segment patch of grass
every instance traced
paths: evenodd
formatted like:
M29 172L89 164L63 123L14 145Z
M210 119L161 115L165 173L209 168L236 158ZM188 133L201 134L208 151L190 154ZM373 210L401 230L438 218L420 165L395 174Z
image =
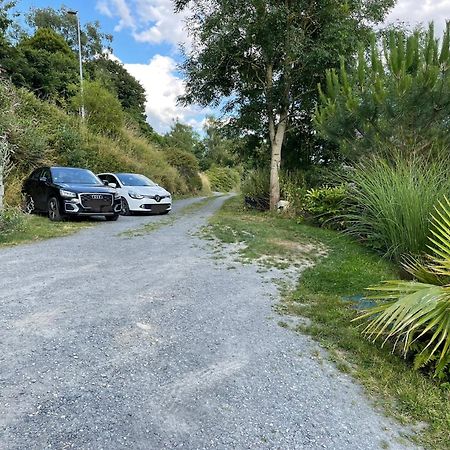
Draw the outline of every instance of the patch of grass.
M208 227L203 230L204 238L215 238L225 243L241 243L246 244L238 251L244 260L257 259L265 265L272 265L280 268L284 268L299 260L316 260L319 255L325 252L325 248L314 234L315 229L311 228L311 232L307 235L301 231L295 220L285 218L277 214L262 213L252 210L247 210L243 205L241 197L235 197L225 202L223 206L211 219Z
M339 369L355 377L365 388L371 399L387 413L417 432L412 438L426 448L448 450L450 439L450 390L444 386L440 386L425 374L413 370L410 362L391 352L390 348L382 348L364 339L356 325L350 321L357 315L353 303L343 300L347 297L363 293L365 288L382 280L399 278L396 266L376 255L348 237L330 230L310 227L276 215L244 210L238 197L226 202L223 208L212 218L209 234L226 243L244 242L246 248L241 251L245 257L256 259L264 255L271 255L275 257L304 258L304 254L286 245L280 245L276 241L293 242L303 245L312 243L314 248L327 248L327 257L321 257L311 251L305 255L315 261L315 265L304 271L295 290L284 294L284 301L279 309L285 313L307 318L311 321L300 321L297 330L309 334L329 350L329 357Z
M0 233L0 246L11 246L31 242L43 240L51 238L64 236L72 234L83 228L92 226L97 222L94 220L70 221L52 222L47 217L35 215L24 215L20 228L6 233Z

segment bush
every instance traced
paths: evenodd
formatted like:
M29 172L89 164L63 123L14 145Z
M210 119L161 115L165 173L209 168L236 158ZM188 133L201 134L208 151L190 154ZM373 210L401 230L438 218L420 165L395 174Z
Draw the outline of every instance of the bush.
M199 192L202 188L202 181L199 175L199 164L197 158L191 152L173 148L166 148L164 153L169 164L177 169L179 173L184 179L190 191L195 192Z
M265 210L269 209L270 200L270 172L269 168L261 168L251 171L246 175L241 187L241 191L244 196L247 205L260 210ZM303 172L299 171L294 171L290 172L280 172L280 187L281 199L289 201L289 211L293 214L299 214L302 208L304 193L305 195L305 182Z
M314 221L321 225L327 225L333 228L341 228L342 224L338 219L342 217L346 206L347 190L345 185L335 186L336 187L325 186L315 189L308 190L304 198L303 211L312 217Z
M9 208L0 212L0 234L5 235L10 234L14 232L20 232L25 229L26 221L26 216L21 212L19 208Z
M372 247L384 253L388 256L398 261L405 254L419 254L427 249L427 237L430 215L433 210L433 205L446 195L450 195L450 179L448 175L449 161L438 161L430 162L418 157L407 159L397 157L391 164L380 158L373 158L355 167L349 178L352 183L349 192L349 199L355 205L354 211L346 216L350 232L363 239Z
M304 199L306 193L305 182L305 174L301 171L290 171L280 173L280 179L281 199L289 201L289 214L294 215L299 215L303 211Z
M249 172L244 178L241 187L241 191L248 206L261 210L265 210L269 209L270 187L270 173L268 168L260 168Z
M80 94L73 98L73 105L77 110L84 105L86 116L86 121L93 131L112 136L116 135L123 126L125 117L119 100L100 83L96 81L91 82L85 82L83 86L84 90L83 96Z
M239 187L240 179L240 174L238 170L226 167L221 167L215 166L206 171L206 174L210 182L211 188L213 191L222 192L229 192Z

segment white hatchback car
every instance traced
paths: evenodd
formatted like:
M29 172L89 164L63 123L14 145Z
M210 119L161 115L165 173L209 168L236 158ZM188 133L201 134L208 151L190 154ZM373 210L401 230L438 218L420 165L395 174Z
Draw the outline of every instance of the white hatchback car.
M115 186L122 199L122 215L129 215L134 212L143 212L161 214L166 214L172 209L172 198L169 192L143 175L128 173L102 173L97 175L101 180Z

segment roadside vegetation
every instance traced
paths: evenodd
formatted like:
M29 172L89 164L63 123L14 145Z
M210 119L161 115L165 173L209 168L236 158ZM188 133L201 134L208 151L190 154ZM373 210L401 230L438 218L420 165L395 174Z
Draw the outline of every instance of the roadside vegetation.
M93 226L97 221L90 219L62 222L51 222L46 217L35 215L31 215L23 214L18 208L10 208L0 216L0 247L7 246L11 246L26 243L35 242L41 240L69 235L89 226Z
M298 285L292 290L283 290L283 301L275 307L281 315L280 325L289 326L282 315L293 315L302 318L293 330L309 334L328 350L329 357L339 369L353 376L361 382L372 401L390 415L411 428L412 439L426 448L447 450L449 439L450 413L450 391L448 383L440 384L425 372L411 370L412 358L403 359L401 355L394 352L391 343L382 348L362 338L359 323L353 321L368 304L363 298L367 286L378 284L384 280L391 280L400 276L398 265L386 259L381 259L378 255L342 233L298 222L297 218L288 218L282 215L258 211L244 207L241 198L237 197L227 201L223 207L211 220L205 235L225 243L239 243L238 258L245 261L253 261L264 266L291 267L296 265L303 268ZM315 264L305 268L305 262Z

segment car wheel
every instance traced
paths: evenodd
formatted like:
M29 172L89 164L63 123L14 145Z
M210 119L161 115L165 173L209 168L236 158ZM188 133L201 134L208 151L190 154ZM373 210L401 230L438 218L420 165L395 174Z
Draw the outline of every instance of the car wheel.
M22 211L27 214L30 214L34 212L35 210L35 206L33 198L28 194L25 194L23 197Z
M112 216L105 216L106 221L117 221L119 217L119 214L115 214Z
M128 203L126 199L122 197L121 199L122 203L122 206L120 214L126 216L131 215L131 214Z
M53 197L49 199L48 204L48 216L51 221L58 221L62 220L62 216L60 212L59 204L58 200L54 197Z

